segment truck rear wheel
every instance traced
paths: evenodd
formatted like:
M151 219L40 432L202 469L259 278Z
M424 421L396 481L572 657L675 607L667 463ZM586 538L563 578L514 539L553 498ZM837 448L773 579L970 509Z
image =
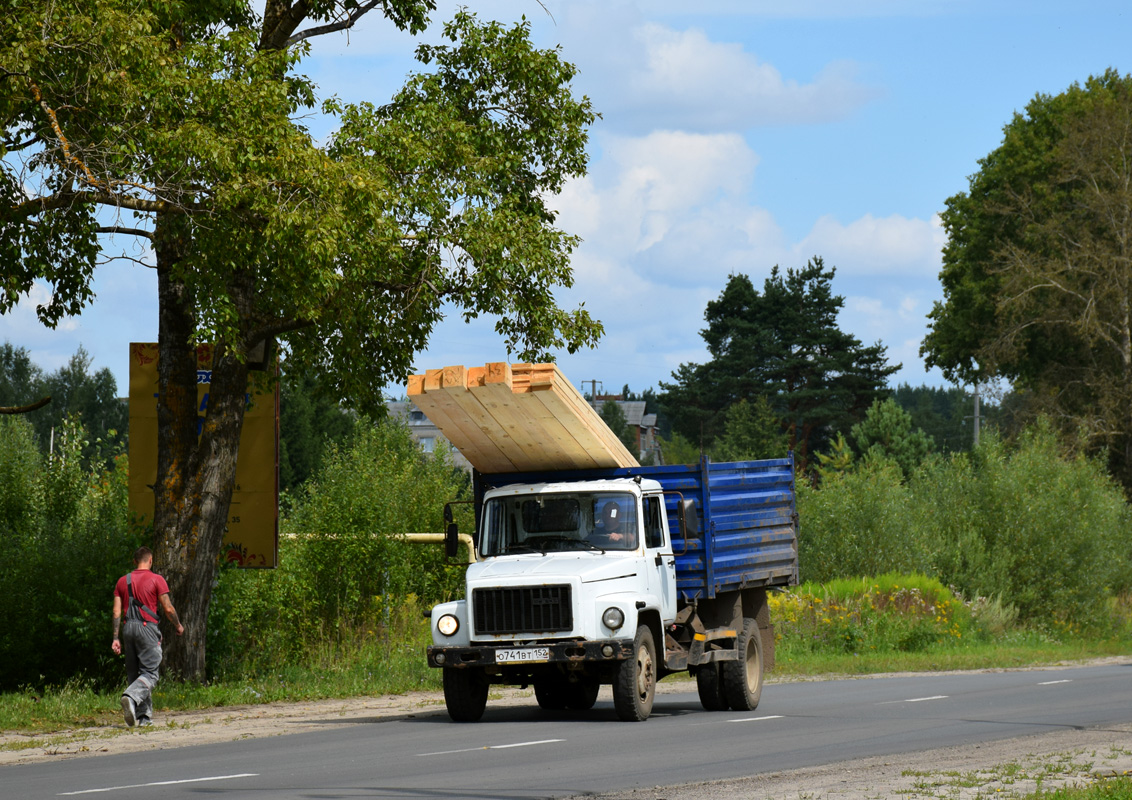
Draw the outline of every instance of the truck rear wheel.
M464 669L444 668L442 672L444 694L447 711L452 720L458 722L475 722L481 718L485 710L489 687L489 683L482 669L468 668Z
M591 709L595 705L600 688L600 684L595 681L583 680L572 684L567 684L566 701L566 708L573 710L583 711Z
M763 681L762 640L756 620L746 618L736 644L738 659L722 662L721 669L724 696L731 708L739 711L754 710L759 703Z
M657 676L657 668L654 638L650 629L645 625L641 625L637 630L634 642L634 657L620 662L613 686L614 703L619 718L625 721L644 721L649 717L654 702Z
M550 678L544 678L534 682L534 693L539 707L545 710L561 710L567 708L568 695L567 691L568 686L562 678L557 676Z
M723 711L728 709L728 701L724 694L720 664L714 662L699 666L696 673L697 688L701 704L706 711Z

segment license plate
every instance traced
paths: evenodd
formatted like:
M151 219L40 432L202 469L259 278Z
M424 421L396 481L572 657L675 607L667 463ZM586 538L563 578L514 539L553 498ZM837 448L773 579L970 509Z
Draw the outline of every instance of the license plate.
M547 662L550 658L550 649L547 647L537 647L533 648L496 650L496 663Z

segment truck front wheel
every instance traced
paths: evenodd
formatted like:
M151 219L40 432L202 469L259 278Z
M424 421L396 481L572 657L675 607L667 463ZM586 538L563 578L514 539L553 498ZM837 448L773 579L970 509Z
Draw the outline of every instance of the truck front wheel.
M654 700L657 678L657 668L654 638L650 629L645 625L641 625L637 630L634 642L634 656L619 664L613 687L614 704L619 718L625 721L644 721L650 716Z
M737 660L721 662L721 670L724 696L732 709L739 711L754 710L759 703L763 681L762 641L760 631L755 619L746 618L736 644L738 655Z
M444 694L447 711L452 720L458 722L475 722L481 718L485 710L489 686L486 676L482 669L468 668L464 669L444 668L442 672Z

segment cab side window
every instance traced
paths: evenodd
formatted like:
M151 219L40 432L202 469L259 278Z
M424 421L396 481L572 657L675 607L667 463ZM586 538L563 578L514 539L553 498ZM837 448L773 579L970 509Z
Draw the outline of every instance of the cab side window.
M663 530L661 516L663 509L660 498L655 496L643 498L644 507L646 548L658 548L663 546Z

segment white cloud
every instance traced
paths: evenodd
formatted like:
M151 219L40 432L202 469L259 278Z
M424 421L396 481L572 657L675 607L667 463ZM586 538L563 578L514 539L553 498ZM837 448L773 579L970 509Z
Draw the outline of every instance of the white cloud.
M681 285L713 283L733 265L723 254L750 249L754 238L778 239L777 227L766 213L749 207L745 197L753 180L758 158L738 135L657 131L642 138L608 138L602 158L587 177L570 183L553 204L560 210L559 224L585 239L574 265L581 285L593 271L623 270L636 281L645 280Z
M703 132L747 129L758 125L817 124L844 119L878 95L876 90L859 82L855 63L847 61L829 62L808 82L784 76L771 64L761 61L739 43L714 41L700 28L678 30L655 21L645 21L623 9L613 12L588 4L568 7L563 25L565 56L580 65L579 87L594 99L595 108L604 115L603 126L640 133L657 127Z
M821 254L828 264L836 265L840 274L858 276L893 276L934 278L939 272L941 250L946 240L938 215L931 220L909 218L896 214L883 218L867 214L848 224L843 224L831 216L823 216L817 220L810 232L795 248L796 255L803 259L814 254Z

